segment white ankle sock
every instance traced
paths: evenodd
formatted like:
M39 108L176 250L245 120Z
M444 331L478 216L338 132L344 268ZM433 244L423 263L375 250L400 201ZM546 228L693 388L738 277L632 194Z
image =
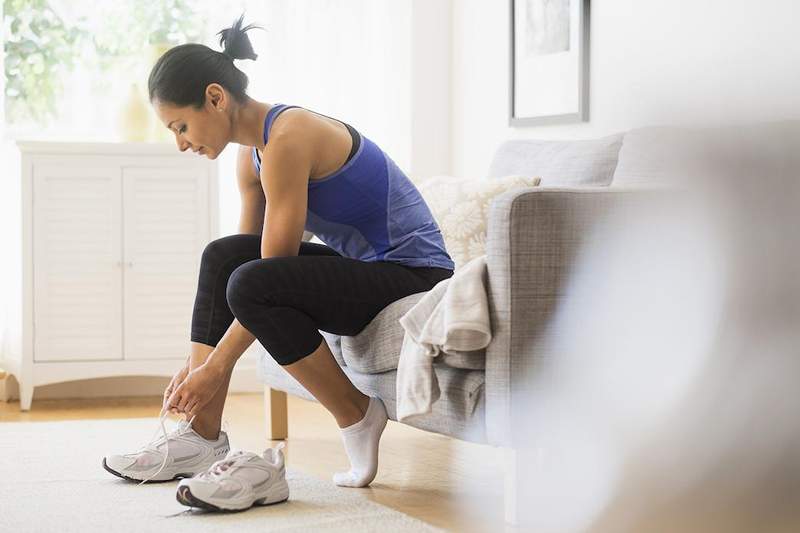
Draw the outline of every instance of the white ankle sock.
M346 452L351 463L351 469L347 472L338 472L333 475L333 480L336 485L350 487L362 487L368 485L374 478L377 472L379 440L388 420L388 416L383 402L378 397L370 397L370 402L366 413L363 419L349 426L340 429Z

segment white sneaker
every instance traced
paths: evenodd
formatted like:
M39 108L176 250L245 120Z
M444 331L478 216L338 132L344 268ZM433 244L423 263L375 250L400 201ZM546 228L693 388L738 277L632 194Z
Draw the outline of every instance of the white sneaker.
M229 453L225 459L217 461L206 471L180 481L177 488L176 498L183 505L217 511L234 511L247 509L254 505L268 505L285 501L289 498L289 487L285 477L285 459L282 450L286 444L281 442L274 448L267 448L262 455L247 451L237 450Z
M181 477L190 477L205 470L216 461L226 456L230 448L227 433L222 430L216 440L207 440L195 432L191 427L191 421L180 420L174 429L152 441L136 452L122 455L109 454L103 458L102 465L110 473L126 479L138 481L168 481Z

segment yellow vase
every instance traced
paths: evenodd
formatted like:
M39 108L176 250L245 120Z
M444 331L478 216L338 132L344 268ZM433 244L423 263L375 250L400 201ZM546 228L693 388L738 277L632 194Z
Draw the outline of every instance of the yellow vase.
M147 140L148 135L150 128L151 110L140 90L138 84L134 83L130 87L128 95L121 112L120 123L120 134L122 139L127 142L143 142Z
M157 117L151 107L149 112L151 117L150 125L147 137L149 141L156 142L174 142L174 136ZM174 45L170 43L155 43L149 45L149 57L150 69L154 65L160 57Z

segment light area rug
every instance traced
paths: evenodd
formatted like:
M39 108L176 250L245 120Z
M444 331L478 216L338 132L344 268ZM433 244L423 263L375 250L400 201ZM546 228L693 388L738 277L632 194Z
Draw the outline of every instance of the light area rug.
M217 513L185 507L175 500L177 481L141 485L113 476L101 467L102 456L111 452L121 453L133 451L147 442L159 426L157 418L126 419L43 422L16 422L0 423L0 531L106 532L125 531L169 533L187 531L198 533L208 531L264 532L327 531L439 532L444 531L402 513L371 501L354 489L338 487L328 480L319 479L287 464L287 479L290 489L289 501L233 513Z

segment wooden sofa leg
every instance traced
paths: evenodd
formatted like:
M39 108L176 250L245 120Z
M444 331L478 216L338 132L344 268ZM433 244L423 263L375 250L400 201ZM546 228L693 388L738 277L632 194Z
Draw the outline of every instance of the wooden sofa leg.
M287 392L277 390L265 385L264 390L264 395L267 435L268 440L285 440L288 436Z

